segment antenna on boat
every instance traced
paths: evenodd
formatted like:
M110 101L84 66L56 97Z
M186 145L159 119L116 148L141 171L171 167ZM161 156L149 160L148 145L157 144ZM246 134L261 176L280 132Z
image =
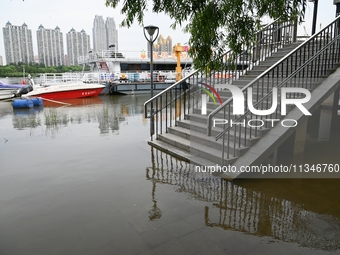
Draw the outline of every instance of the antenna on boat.
M28 81L30 85L34 86L35 84L34 85L34 80L32 78L30 74L28 74L27 78L28 76Z

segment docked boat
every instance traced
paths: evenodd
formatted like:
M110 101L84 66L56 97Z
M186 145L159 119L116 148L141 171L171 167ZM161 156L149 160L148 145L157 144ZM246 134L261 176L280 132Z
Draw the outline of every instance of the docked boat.
M79 64L91 66L92 71L96 70L105 81L106 87L101 93L104 94L135 94L150 93L151 85L150 62L151 62L150 58L145 57L137 58L125 58L122 53L115 53L110 50L105 51L92 52L85 56L81 56L78 60ZM185 54L186 56L179 59L173 56L154 56L153 63L153 91L156 93L162 91L177 81L175 77L179 75L176 72L176 67L180 64L182 71L181 76L186 76L185 72L192 67L192 59Z
M63 74L44 74L40 76L40 80L39 84L35 84L35 83L30 75L28 77L29 82L32 86L33 90L21 96L24 97L40 97L44 99L54 100L79 98L94 97L98 96L105 87L97 78L92 76L88 76L84 79L84 74L72 73L65 73Z
M1 81L0 82L0 100L4 100L13 98L15 93L24 86L22 85L24 84L7 84Z

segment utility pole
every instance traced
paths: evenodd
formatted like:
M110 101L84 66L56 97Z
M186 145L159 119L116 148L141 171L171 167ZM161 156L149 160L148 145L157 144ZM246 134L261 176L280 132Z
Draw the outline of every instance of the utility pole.
M340 14L340 0L333 0L333 4L336 5L336 13L335 17L338 17ZM336 25L336 33L339 33L340 26L339 21L338 21Z
M310 2L314 2L314 9L313 16L312 31L311 35L314 35L316 31L316 24L317 18L318 4L318 0L307 0ZM333 0L335 1L337 0Z
M336 17L339 16L340 12L340 0L333 0L333 4L336 5L336 16L335 14Z

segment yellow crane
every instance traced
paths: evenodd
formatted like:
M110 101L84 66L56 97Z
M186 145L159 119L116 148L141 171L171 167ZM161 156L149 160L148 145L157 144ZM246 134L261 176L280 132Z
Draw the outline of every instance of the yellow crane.
M175 54L177 59L176 74L176 82L182 79L182 69L180 61L181 54L184 50L180 43L176 43L178 44L175 46L173 46L173 51Z

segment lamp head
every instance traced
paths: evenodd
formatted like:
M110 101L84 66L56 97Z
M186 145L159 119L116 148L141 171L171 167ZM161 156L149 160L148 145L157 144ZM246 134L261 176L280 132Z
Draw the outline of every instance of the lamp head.
M144 28L148 33L150 36L153 36L155 32L155 31L159 29L157 26L149 25L150 26L145 26Z

